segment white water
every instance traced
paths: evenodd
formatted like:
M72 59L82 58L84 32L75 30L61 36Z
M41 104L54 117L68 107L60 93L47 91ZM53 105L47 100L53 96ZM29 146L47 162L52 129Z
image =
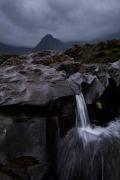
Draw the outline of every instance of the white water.
M63 140L61 143L59 151L59 165L58 170L60 178L58 179L63 180L116 180L120 180L120 164L119 166L120 158L120 119L116 118L113 122L109 123L107 127L94 126L94 129L90 124L90 123L84 98L82 94L78 95L76 95L77 113L76 111L76 127L70 130L67 135Z
M106 129L99 126L95 126L94 128L91 127L89 118L86 104L84 98L83 94L81 93L80 95L76 95L76 103L77 107L76 118L76 127L81 131L85 131L91 134L98 135L102 134L105 130Z
M76 113L76 123L77 131L79 135L80 138L82 138L83 146L85 149L87 145L88 147L89 145L89 143L97 141L95 142L97 142L103 138L112 139L113 137L119 139L120 142L120 119L115 119L113 122L109 123L107 127L94 126L94 128L92 127L90 123L86 105L83 94L81 93L80 95L76 95L77 112Z
M76 126L79 127L86 128L90 126L90 123L87 110L86 104L82 93L80 95L76 95L76 102L77 106L76 119Z

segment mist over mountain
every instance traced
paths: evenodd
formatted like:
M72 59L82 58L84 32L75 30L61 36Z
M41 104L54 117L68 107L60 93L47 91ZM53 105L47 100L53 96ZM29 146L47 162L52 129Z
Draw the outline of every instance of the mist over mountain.
M25 53L31 50L33 48L25 47L18 47L14 46L6 45L2 43L0 43L0 52L10 54L15 54L20 55Z
M81 43L76 41L70 42L62 42L62 41L58 39L53 37L51 34L47 34L46 36L42 38L40 42L34 47L33 48L25 47L18 47L14 46L6 45L2 43L0 43L0 52L11 54L15 54L20 55L26 53L26 52L34 50L35 51L50 50L60 50L62 51L74 45L75 44L79 44Z

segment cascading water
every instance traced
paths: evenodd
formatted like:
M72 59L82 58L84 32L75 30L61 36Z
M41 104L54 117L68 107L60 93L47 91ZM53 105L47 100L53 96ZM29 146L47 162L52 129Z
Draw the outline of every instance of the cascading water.
M84 128L87 127L91 126L90 125L88 114L86 104L84 100L83 94L81 93L80 95L76 95L76 102L77 106L76 119L76 126L79 127L80 126Z
M90 124L89 120L86 106L83 95L81 93L80 95L76 95L77 112L76 113L76 127L70 130L67 135L63 140L60 145L59 152L59 156L58 158L59 162L58 173L60 178L58 179L63 180L120 180L120 164L119 166L120 158L120 120L118 119L111 123L105 128L99 127L98 126L93 128Z

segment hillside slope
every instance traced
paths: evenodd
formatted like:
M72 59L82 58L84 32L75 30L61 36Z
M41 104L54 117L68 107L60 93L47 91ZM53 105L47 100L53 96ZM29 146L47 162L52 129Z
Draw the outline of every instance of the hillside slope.
M101 42L94 44L77 45L74 45L73 47L66 50L65 53L66 54L75 59L75 61L78 61L86 63L100 62L104 63L109 62L113 62L119 59L120 59L120 40L118 39L112 39L114 40L110 40Z

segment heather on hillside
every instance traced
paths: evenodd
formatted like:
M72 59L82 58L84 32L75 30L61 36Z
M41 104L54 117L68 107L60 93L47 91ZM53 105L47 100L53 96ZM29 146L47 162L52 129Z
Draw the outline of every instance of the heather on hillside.
M112 39L114 40L109 40L101 42L94 44L87 44L89 43L82 45L75 45L72 47L66 50L65 53L66 54L74 58L76 60L74 61L79 61L85 63L101 62L104 63L109 62L113 62L119 59L120 59L120 40L116 39Z

